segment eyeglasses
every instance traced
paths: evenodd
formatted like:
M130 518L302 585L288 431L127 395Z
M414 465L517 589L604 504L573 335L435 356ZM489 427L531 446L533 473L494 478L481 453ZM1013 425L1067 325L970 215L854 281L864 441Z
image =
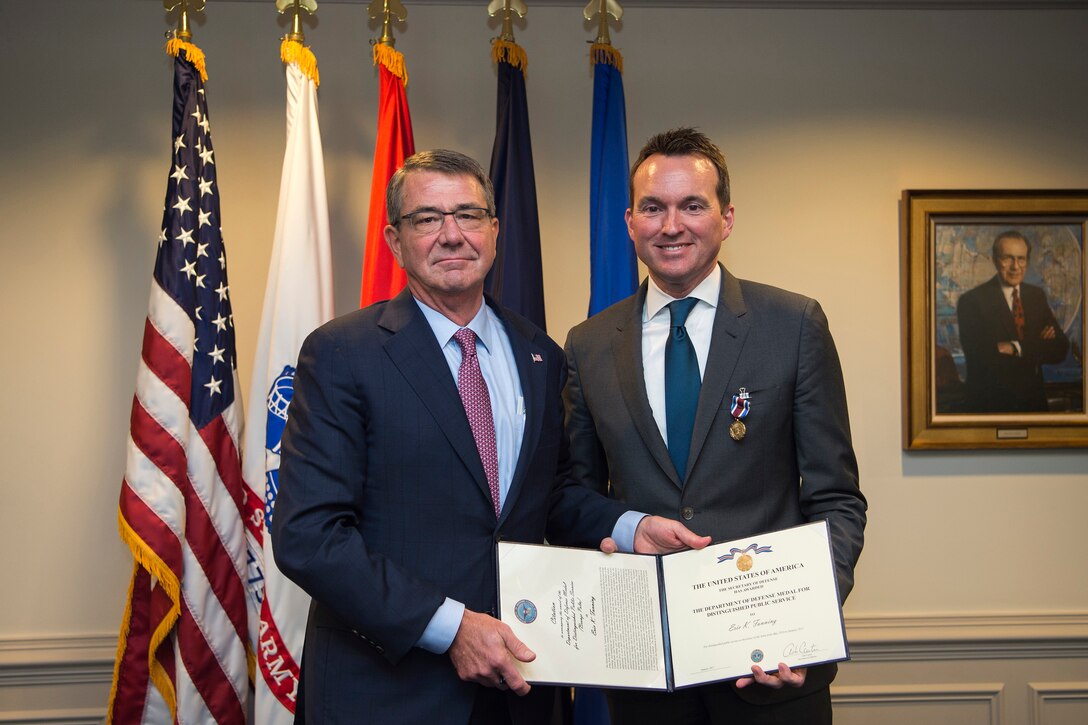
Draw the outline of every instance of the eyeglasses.
M443 226L446 216L452 216L458 227L464 232L474 232L482 230L487 224L492 215L488 209L467 207L449 211L442 211L435 209L423 209L403 215L399 219L408 221L416 233L425 234L435 233Z
M1001 255L996 258L1000 264L1006 266L1010 266L1017 265L1021 267L1026 267L1028 263L1028 257L1024 256L1005 255Z

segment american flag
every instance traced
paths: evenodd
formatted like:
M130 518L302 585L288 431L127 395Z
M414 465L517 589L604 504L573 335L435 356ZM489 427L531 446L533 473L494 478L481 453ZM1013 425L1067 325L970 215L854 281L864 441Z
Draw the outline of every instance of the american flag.
M172 156L128 439L126 468L119 503L119 528L136 561L122 628L107 719L113 722L199 722L244 723L250 684L246 595L247 553L243 516L247 488L242 480L238 444L243 415L237 391L235 339L222 237L215 161L203 85L202 53L190 44L172 40L167 49L175 56Z

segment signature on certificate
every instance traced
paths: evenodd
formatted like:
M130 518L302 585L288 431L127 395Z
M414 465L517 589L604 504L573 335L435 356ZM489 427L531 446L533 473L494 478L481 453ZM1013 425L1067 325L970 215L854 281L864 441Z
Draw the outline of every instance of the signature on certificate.
M785 646L783 650L783 656L803 655L812 655L820 651L818 647L813 643L803 641L799 643L790 643Z

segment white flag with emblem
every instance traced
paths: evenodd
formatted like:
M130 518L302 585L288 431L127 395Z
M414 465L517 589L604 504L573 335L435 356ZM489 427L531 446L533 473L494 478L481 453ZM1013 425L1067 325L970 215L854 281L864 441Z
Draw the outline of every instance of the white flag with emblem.
M286 64L287 96L287 138L275 231L249 400L249 425L245 431L243 470L246 483L263 503L263 510L250 510L247 530L250 535L251 631L257 663L255 678L255 722L270 725L293 722L309 597L279 572L273 560L270 531L278 485L280 440L289 410L299 349L307 334L333 316L328 210L317 104L317 68L311 52L296 42L286 40L280 53Z

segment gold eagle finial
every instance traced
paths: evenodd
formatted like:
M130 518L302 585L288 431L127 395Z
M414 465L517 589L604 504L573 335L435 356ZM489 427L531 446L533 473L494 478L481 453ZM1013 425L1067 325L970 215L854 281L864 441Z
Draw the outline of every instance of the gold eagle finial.
M301 23L301 13L303 9L310 15L316 14L317 4L316 0L275 0L276 9L280 14L284 14L289 8L293 10L292 28L286 37L287 40L304 43L305 39Z
M407 18L407 11L399 0L372 0L367 9L370 19L382 19L382 34L377 43L387 45L391 47L395 45L395 39L391 33L392 17L402 22Z
M503 16L502 30L499 39L503 41L512 43L516 41L513 34L513 15L523 18L527 13L527 8L526 3L522 0L493 0L489 3L488 10L489 16L493 17L501 12Z
M618 0L591 0L584 9L583 13L585 20L592 20L595 15L599 16L598 27L598 35L593 44L611 45L608 24L608 14L617 20L622 18L623 10Z
M191 41L192 35L189 24L188 14L190 11L197 12L203 12L205 5L205 0L163 0L164 9L169 12L180 8L177 30L173 31L173 36L183 41L187 42Z

